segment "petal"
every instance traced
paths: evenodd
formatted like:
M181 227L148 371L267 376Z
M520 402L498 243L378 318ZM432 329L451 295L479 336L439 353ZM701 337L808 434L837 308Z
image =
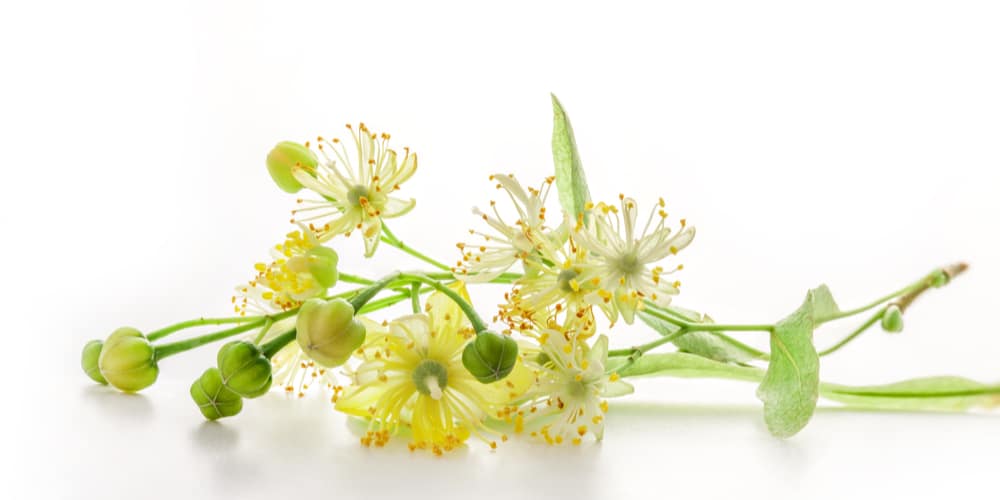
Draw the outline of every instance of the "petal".
M608 382L605 386L602 392L602 397L618 397L634 393L634 387L630 384L622 380L618 380L613 382Z
M393 197L387 197L387 201L381 211L381 217L386 218L394 218L406 214L415 207L415 199L405 200Z

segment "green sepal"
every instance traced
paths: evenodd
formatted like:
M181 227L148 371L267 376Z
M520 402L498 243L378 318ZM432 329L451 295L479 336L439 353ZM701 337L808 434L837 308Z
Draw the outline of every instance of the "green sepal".
M248 341L233 341L223 346L217 354L217 363L223 383L232 391L246 398L255 398L268 392L272 384L272 368L270 360L266 357L258 346Z
M477 380L484 384L499 381L508 376L516 364L518 349L517 344L511 337L489 331L483 331L476 335L473 341L465 346L462 357L463 365Z
M100 354L104 344L103 341L94 339L88 342L84 346L81 356L81 365L83 370L88 377L99 384L106 385L108 384L107 380L101 375L98 363Z
M189 392L192 398L205 418L211 420L238 415L242 409L243 405L243 398L238 394L230 390L223 384L222 377L218 368L213 367L206 370L192 385Z

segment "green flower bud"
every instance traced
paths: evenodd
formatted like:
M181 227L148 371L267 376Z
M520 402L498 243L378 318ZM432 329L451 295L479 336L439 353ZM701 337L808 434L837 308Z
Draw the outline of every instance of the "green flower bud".
M99 384L106 385L107 381L101 374L98 365L98 360L104 343L99 340L91 340L85 344L82 352L81 361L82 367L87 376Z
M307 301L301 306L296 323L296 340L303 351L316 362L328 368L338 366L347 361L353 352L361 346L364 341L366 333L364 325L354 318L354 307L344 299L325 300L314 298Z
M339 259L338 255L334 250L324 246L316 246L301 255L293 256L288 262L288 268L297 273L309 273L322 287L327 288L333 287L337 282L339 278L339 273L337 269Z
M312 168L318 164L318 160L315 154L303 145L288 140L277 144L269 153L266 160L267 169L272 178L279 188L289 193L296 193L303 187L293 175L293 168L297 166Z
M508 336L489 331L485 331L476 335L475 339L466 345L462 357L463 364L470 373L482 383L491 383L501 380L511 373L515 365L518 351L517 343Z
M100 374L113 386L125 392L136 392L153 384L157 378L159 370L155 358L155 352L153 347L145 337L138 330L128 327L123 327L114 331L104 343L99 356L98 363Z
M891 333L897 333L903 330L903 317L901 309L896 305L894 304L889 306L883 314L881 320L881 326L884 331Z
M222 377L218 368L213 367L206 370L192 385L190 389L190 395L205 418L212 420L237 415L242 410L243 402L242 397L229 389L223 384Z
M243 397L254 398L265 394L270 388L272 384L272 368L270 360L266 357L258 346L250 342L244 341L233 341L223 346L217 355L218 368L224 384L227 388Z

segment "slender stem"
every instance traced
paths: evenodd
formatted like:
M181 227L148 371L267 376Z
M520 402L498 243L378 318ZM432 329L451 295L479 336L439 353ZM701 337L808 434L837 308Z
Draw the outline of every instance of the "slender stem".
M418 282L414 282L411 286L410 294L412 313L417 314L421 312L420 293L421 284Z
M163 344L154 347L155 351L155 359L158 361L173 355L210 343L252 330L263 325L268 321L277 321L291 316L297 313L298 308L280 313L270 317L260 318L252 322L243 324L239 326L202 336L171 343Z
M382 226L383 235L381 238L382 241L408 254L437 268L444 271L451 271L450 267L410 247L402 242L399 238L394 235L387 225L383 223Z
M833 353L840 349L852 341L866 331L873 325L880 320L885 312L886 308L882 308L851 333L837 343L826 349L817 353L822 357Z
M673 315L665 314L657 308L646 308L643 312L659 319L666 321L689 331L704 331L709 332L732 331L762 331L771 332L775 329L773 324L725 324L703 323L693 323L689 321L680 319Z
M823 321L835 320L865 312L893 299L899 299L895 302L903 310L927 290L935 286L938 279L943 273L946 283L968 269L968 264L960 262L937 269L915 282L895 292L880 298L870 303L860 307L841 312L828 318L823 318Z
M664 344L668 343L690 332L682 328L682 329L669 335L664 336L650 342L629 348L612 350L608 351L608 357L618 357L623 356L638 357L652 349Z
M261 350L265 357L270 359L279 351L296 338L296 330L294 328L272 339L263 345L261 346Z
M212 318L199 318L181 322L153 331L146 336L148 340L153 341L165 337L170 334L181 330L194 327L211 325L234 324L260 320L261 316L242 316L240 317Z
M370 279L355 275L342 272L339 272L339 281L354 284L369 285L374 283L374 281Z
M261 330L256 337L253 343L256 344L260 344L260 343L273 325L273 318L268 317Z
M362 307L383 289L397 281L402 274L398 272L393 272L379 280L374 282L367 287L361 290L349 300L353 308L356 312L361 310Z
M482 332L487 330L486 324L475 310L471 304L462 297L454 290L436 280L423 275L410 273L402 273L399 278L417 281L428 285L447 296L459 306L468 318L473 328L477 335Z

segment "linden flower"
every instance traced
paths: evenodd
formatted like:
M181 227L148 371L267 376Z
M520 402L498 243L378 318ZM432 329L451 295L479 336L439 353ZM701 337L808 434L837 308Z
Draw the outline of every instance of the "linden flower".
M415 201L388 196L413 175L417 167L417 156L405 147L403 159L399 159L396 152L388 147L389 133L375 134L361 122L357 131L350 125L346 125L354 140L353 156L339 139L326 140L318 136L316 147L323 159L314 167L298 164L292 170L293 177L305 187L322 196L322 200L298 200L302 207L293 211L293 221L306 222L323 242L338 234L350 235L352 231L359 230L364 238L366 258L373 255L380 240L383 219L398 217L406 213L414 207Z
M253 265L258 274L246 284L237 287L237 294L231 298L235 312L244 317L248 313L265 315L298 307L307 299L320 295L327 289L311 270L315 249L323 249L311 231L303 228L287 234L284 242L276 245L271 249L272 261L267 264L260 262Z
M614 304L627 324L632 324L636 312L645 298L663 306L669 305L671 296L679 293L680 281L669 282L663 279L667 275L682 269L682 264L665 273L664 268L655 264L668 256L675 255L693 240L695 233L694 227L688 227L684 219L680 219L680 229L676 234L666 225L667 213L662 209L665 205L662 197L639 233L637 223L637 205L633 199L619 195L621 212L617 206L600 203L595 207L588 202L588 210L592 217L592 222L589 227L578 222L572 236L589 254L588 262L582 274L599 288L600 303Z
M565 313L567 318L579 320L576 328L589 326L588 330L593 333L592 305L600 306L608 317L613 317L614 305L599 299L599 287L584 274L588 268L588 253L570 237L565 243L544 238L535 247L536 257L525 262L526 273L515 282L515 288L505 296L507 302L500 307L500 316L507 321L511 328L523 330L532 327L532 319L538 311L543 312L543 317ZM516 327L519 322L523 327Z
M604 436L604 416L608 410L607 402L602 398L620 396L633 393L633 386L619 379L616 373L606 374L608 338L601 334L591 347L580 341L576 333L564 328L554 328L550 326L528 335L538 342L538 355L526 357L526 364L536 373L536 381L526 394L526 403L519 408L509 408L506 417L514 422L515 432L523 432L526 425L530 428L530 436L542 438L549 444L562 444L568 442L578 446L588 434L600 441Z
M405 316L380 327L368 323L369 329L366 344L360 351L363 362L350 373L354 383L336 403L336 409L349 414L370 418L368 431L361 441L364 446L383 446L404 424L412 430L411 450L428 449L439 455L460 445L473 434L495 446L495 437L506 438L485 426L485 418L525 390L530 381L530 373L518 367L503 383L481 384L462 365L462 350L474 334L470 325L459 307L442 294L434 293L426 300L427 313ZM465 289L459 284L456 288L464 295Z
M513 175L490 175L490 181L496 181L496 188L504 191L512 202L517 212L517 218L510 223L502 217L497 209L495 200L490 200L491 214L487 214L476 208L472 212L484 220L490 229L486 231L469 230L476 241L456 244L462 253L462 258L454 271L457 275L470 282L488 282L506 271L518 261L523 261L531 255L539 241L545 239L546 200L555 177L546 178L538 190L530 187L525 190Z

